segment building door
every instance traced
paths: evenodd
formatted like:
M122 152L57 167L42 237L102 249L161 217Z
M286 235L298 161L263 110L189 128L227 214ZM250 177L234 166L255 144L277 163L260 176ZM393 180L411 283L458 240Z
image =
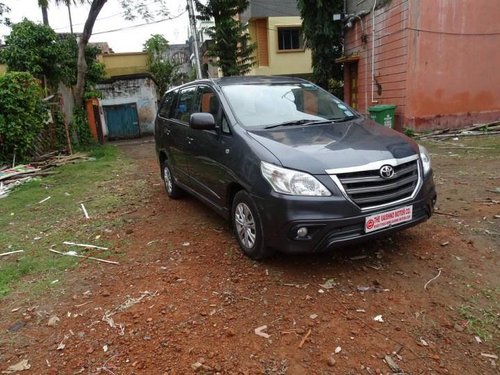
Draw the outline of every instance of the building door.
M128 104L105 106L103 107L108 128L108 139L116 139L135 138L140 136L140 130L136 103L128 103Z
M349 86L350 84L349 102L350 106L355 109L358 109L358 64L359 63L356 62L347 64L349 71Z

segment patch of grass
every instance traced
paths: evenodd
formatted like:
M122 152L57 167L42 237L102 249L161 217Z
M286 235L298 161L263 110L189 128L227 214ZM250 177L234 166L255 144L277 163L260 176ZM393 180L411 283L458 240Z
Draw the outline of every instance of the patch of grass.
M477 291L475 295L466 299L464 304L458 307L458 311L461 317L467 321L468 330L472 333L478 336L484 341L498 341L498 336L500 333L500 315L499 304L500 288L484 288Z
M467 322L467 326L469 331L478 336L484 341L490 341L494 338L494 333L498 330L497 326L499 317L492 308L481 308L471 305L461 305L458 310L460 314Z
M403 133L407 136L413 138L415 135L415 131L413 129L409 128L404 128Z
M3 198L0 203L0 252L23 249L22 253L0 258L0 299L26 281L27 289L38 289L36 284L49 285L52 280L63 278L63 270L77 266L79 259L70 257L59 256L48 251L51 246L60 251L73 250L67 247L63 248L62 241L69 241L87 243L97 243L102 246L110 245L103 241L96 240L96 236L102 235L105 229L120 226L122 220L105 217L108 212L117 210L126 202L128 190L139 191L134 184L125 185L120 183L131 170L131 164L119 151L115 146L108 145L94 147L86 151L96 160L79 162L54 169L54 175L32 181L14 190L7 198ZM92 219L86 221L80 205L82 201ZM98 253L98 257L106 257L107 253ZM38 202L50 196L51 198L42 203ZM80 247L79 252L84 253Z

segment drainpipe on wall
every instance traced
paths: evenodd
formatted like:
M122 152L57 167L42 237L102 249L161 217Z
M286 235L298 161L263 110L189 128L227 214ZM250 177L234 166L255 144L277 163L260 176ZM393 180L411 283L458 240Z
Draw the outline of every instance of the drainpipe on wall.
M374 103L378 103L378 101L374 100L374 96L375 74L374 58L375 54L375 9L377 4L377 0L374 0L374 2L372 10L372 46L371 67L371 102Z

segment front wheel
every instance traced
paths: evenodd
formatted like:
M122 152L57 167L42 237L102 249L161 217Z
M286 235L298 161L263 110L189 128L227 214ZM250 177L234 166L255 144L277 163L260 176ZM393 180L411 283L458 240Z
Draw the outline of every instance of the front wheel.
M167 193L170 198L175 199L179 198L181 197L183 192L181 188L179 188L175 182L174 178L168 165L166 160L164 160L163 159L161 169L162 167L162 177L164 181L164 186Z
M260 217L257 207L251 197L247 192L242 190L235 195L232 206L232 222L239 245L245 255L256 260L261 260L271 255L272 253L264 244L262 223Z

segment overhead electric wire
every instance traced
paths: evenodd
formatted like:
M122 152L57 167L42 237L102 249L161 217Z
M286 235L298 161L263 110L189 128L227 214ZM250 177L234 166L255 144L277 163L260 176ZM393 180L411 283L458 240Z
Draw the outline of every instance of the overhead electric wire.
M120 16L124 16L126 13L126 11L122 11L108 16L103 17L99 17L96 19L96 23L97 22L115 17ZM66 29L70 27L70 25L65 25L67 26L56 27L58 28L53 28L54 32L55 31ZM85 24L85 22L83 22L79 23L73 24L73 26L81 26ZM154 0L144 5L148 6L156 3L156 1Z
M153 21L140 24L123 27L115 29L96 32L92 32L94 33L91 35L96 35L109 33L121 31L140 27L144 26L151 25L167 21L176 19L180 17L185 14L187 10L175 16Z

